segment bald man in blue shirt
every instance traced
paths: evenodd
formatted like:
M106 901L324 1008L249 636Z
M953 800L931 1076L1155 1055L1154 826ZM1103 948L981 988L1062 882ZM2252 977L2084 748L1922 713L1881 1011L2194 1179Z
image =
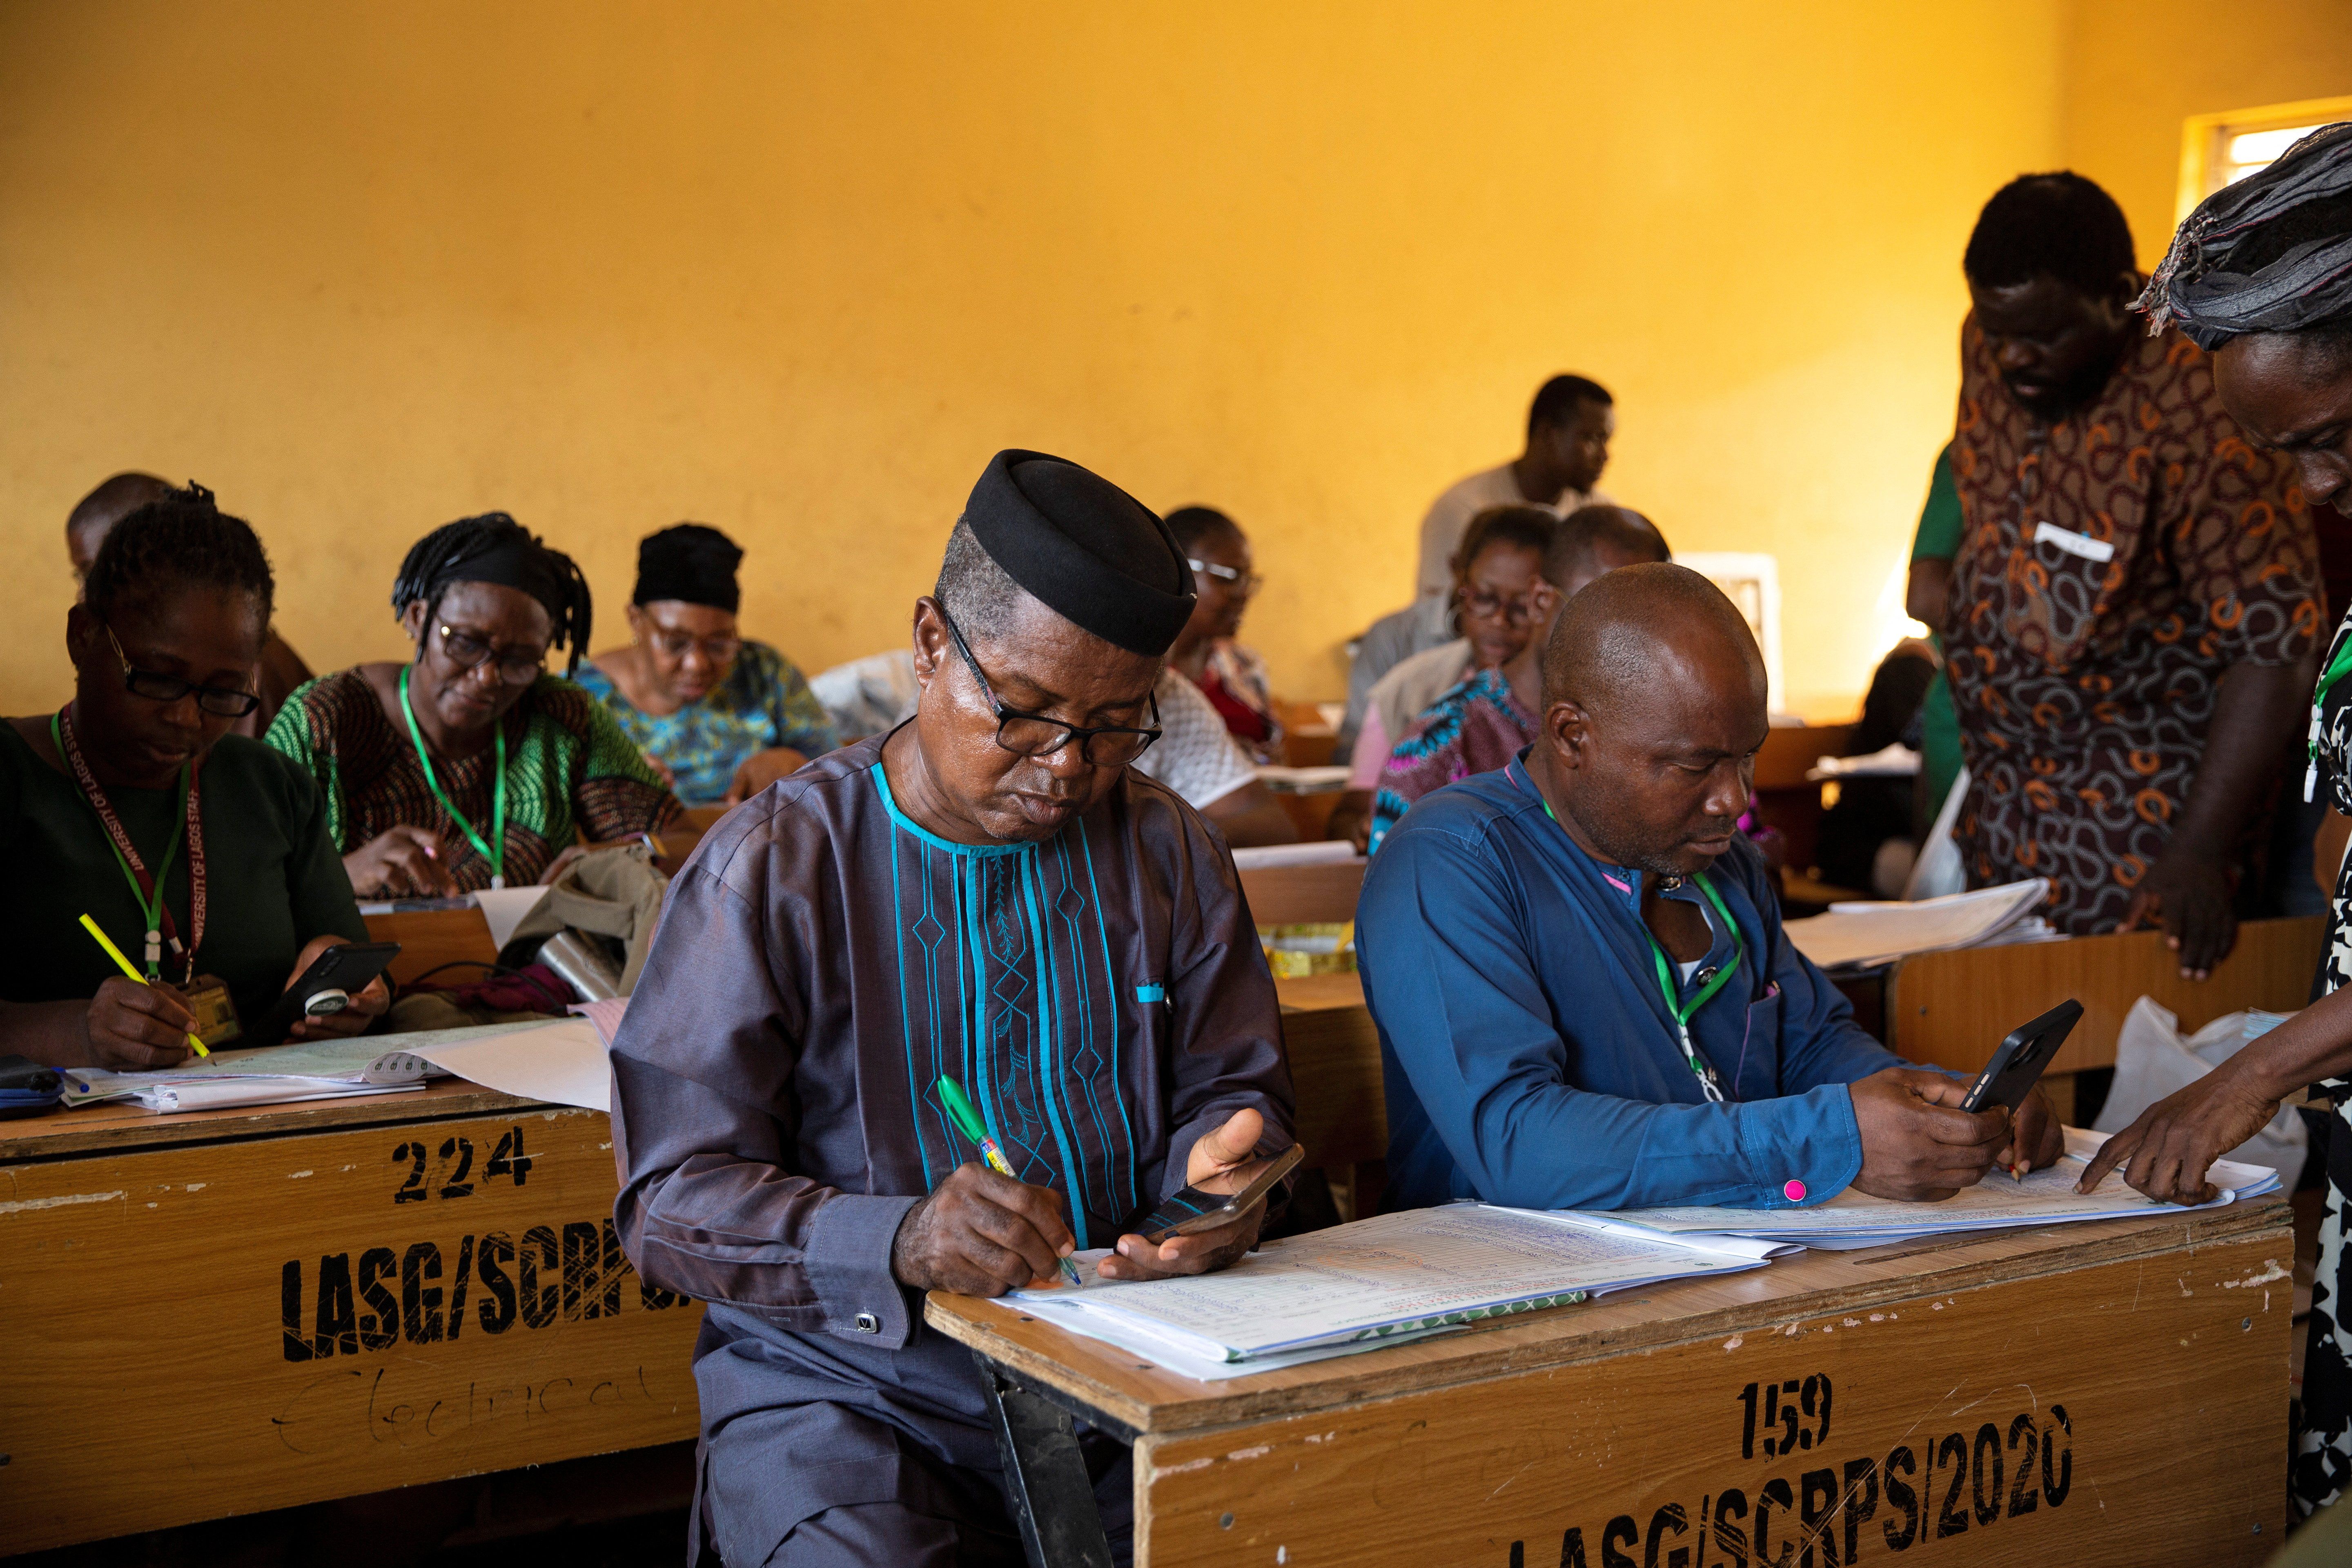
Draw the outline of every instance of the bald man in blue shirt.
M1521 1207L1607 1209L1698 1204L1768 1209L1822 1201L1851 1185L1886 1198L1936 1202L2021 1157L2038 1168L2060 1157L2063 1134L2038 1092L2021 1113L1959 1111L1965 1084L1894 1057L1853 1023L1848 1004L1785 936L1764 859L1736 830L1768 726L1763 662L1744 620L1713 584L1683 567L1662 563L1622 568L1589 586L1564 607L1545 654L1543 728L1512 764L1427 795L1393 829L1366 878L1357 925L1365 990L1381 1042L1391 1135L1388 1204L1407 1208L1466 1197Z

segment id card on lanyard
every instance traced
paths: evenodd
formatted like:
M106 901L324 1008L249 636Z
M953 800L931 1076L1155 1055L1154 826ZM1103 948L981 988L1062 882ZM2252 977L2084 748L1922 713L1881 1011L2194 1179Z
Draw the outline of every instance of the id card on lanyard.
M1692 879L1723 921L1733 945L1732 958L1686 1003L1679 998L1671 960L1644 922L1643 929L1653 952L1656 978L1666 1010L1674 1021L1678 1043L1686 1063L1699 1081L1705 1099L1711 1103L1724 1103L1727 1099L1715 1070L1697 1055L1690 1036L1689 1020L1728 983L1739 966L1744 949L1738 923L1703 873L1693 873ZM1547 816L1564 830L1548 800L1542 800Z
M206 877L197 763L193 760L181 768L182 810L157 870L151 874L78 746L68 708L51 716L52 743L68 763L86 801L90 805L108 838L110 847L144 918L142 967L149 981L162 980L164 949L183 963L182 984L194 983L196 951L202 942L206 921ZM190 895L190 930L184 943L164 900L163 885L183 837L187 841Z

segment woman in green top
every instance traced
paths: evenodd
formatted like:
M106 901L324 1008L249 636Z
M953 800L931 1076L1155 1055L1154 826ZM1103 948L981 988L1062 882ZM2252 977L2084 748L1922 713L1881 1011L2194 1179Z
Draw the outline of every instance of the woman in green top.
M618 841L661 830L683 809L607 710L572 682L544 671L550 650L563 643L575 668L590 632L592 604L586 582L570 558L547 548L507 514L491 512L438 528L407 552L393 592L393 605L416 652L410 664L370 663L315 680L292 693L265 738L315 775L351 886L362 895L441 894L550 881L577 852L576 840Z
M208 493L194 486L139 509L109 533L87 575L84 599L68 612L67 646L76 671L76 697L60 712L9 720L0 730L0 852L9 868L8 896L0 901L0 1049L56 1065L152 1069L186 1058L192 993L213 996L215 979L248 1028L328 944L367 940L311 778L263 744L228 732L258 701L254 684L271 616L274 584L264 550L247 523L217 512ZM298 1037L357 1033L384 1010L388 997L377 981L342 1013L297 1025ZM85 912L152 978L147 985L127 979L78 922Z

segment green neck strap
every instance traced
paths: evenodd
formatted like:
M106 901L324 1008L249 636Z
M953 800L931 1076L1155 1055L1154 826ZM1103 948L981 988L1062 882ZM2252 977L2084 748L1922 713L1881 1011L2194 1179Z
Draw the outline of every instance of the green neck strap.
M404 667L399 676L398 689L403 712L428 787L444 810L492 869L491 887L503 889L503 858L507 795L506 752L502 723L494 723L494 749L493 817L490 839L487 841L465 815L453 803L438 783L411 704L409 693L410 668Z
M1687 1032L1688 1020L1730 980L1739 965L1744 950L1736 921L1703 873L1694 873L1691 879L1722 919L1735 948L1731 959L1686 1004L1679 998L1672 964L1664 950L1644 923L1643 930L1652 948L1656 976L1664 1004L1679 1027ZM1538 788L1538 793L1548 816L1559 826L1557 815ZM1694 1070L1700 1070L1694 1059Z
M144 917L146 932L152 934L161 931L166 879L185 833L189 795L192 788L193 763L184 763L180 775L181 798L173 833L163 857L152 876L153 891L151 898L110 831L105 836L110 850ZM161 979L160 951L152 938L146 944L145 963L150 982ZM61 759L67 756L60 721L62 711L51 715L50 729L54 749Z

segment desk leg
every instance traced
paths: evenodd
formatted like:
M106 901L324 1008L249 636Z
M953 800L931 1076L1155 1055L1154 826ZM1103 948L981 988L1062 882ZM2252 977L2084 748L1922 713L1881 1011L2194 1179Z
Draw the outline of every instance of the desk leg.
M994 1415L1009 1501L1015 1515L1031 1568L1112 1568L1112 1558L1070 1413L1003 1378L992 1362L974 1352Z

